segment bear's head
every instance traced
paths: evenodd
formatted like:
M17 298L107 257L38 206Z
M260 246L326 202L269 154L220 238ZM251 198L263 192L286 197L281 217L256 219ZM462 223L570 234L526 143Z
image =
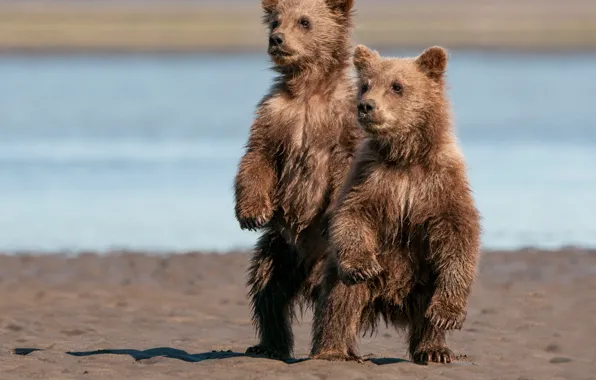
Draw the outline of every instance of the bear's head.
M415 58L383 58L375 51L359 44L355 49L353 61L359 77L358 116L359 124L370 137L414 142L413 136L418 136L422 140L430 140L436 131L430 130L437 125L433 121L447 114L447 102L444 92L444 75L447 63L447 53L442 47L431 47Z
M349 47L349 34L351 26L351 14L354 0L262 0L262 6L265 12L264 21L269 29L269 38L268 52L276 66L286 68L299 69L309 65L316 67L327 67L346 59Z

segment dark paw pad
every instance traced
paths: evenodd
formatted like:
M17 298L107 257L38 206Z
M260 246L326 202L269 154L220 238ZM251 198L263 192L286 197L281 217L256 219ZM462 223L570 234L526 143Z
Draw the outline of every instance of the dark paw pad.
M416 352L413 356L413 361L418 364L427 364L431 362L436 363L450 363L456 359L452 351L447 347L438 347L440 348L427 349Z

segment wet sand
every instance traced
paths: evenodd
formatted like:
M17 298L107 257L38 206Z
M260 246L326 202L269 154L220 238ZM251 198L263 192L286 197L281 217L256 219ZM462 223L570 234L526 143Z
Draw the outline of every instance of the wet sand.
M34 255L0 256L0 371L2 379L129 379L156 379L179 378L208 379L480 379L595 379L596 368L596 250L565 249L553 252L530 250L488 253L483 256L480 273L469 304L468 317L463 330L449 335L450 346L456 353L467 357L454 364L421 366L408 362L403 335L391 329L382 329L377 336L361 339L361 354L371 354L366 364L325 362L308 360L290 364L261 358L246 357L241 353L256 341L250 318L244 286L248 255L240 252L221 255L195 253L161 256L138 253L84 254L71 258L59 255ZM308 353L311 314L307 312L295 326L297 358L305 358Z

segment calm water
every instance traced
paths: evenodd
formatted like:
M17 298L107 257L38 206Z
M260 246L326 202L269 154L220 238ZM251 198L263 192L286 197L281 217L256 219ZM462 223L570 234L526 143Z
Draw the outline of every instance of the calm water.
M107 249L113 247L161 249L223 249L251 246L258 235L239 231L233 216L232 182L257 102L268 88L271 77L264 54L235 56L115 57L0 57L0 250ZM470 180L483 218L485 247L508 248L531 245L551 247L567 244L596 245L596 56L520 56L454 52L449 71L449 80L460 140L468 160Z

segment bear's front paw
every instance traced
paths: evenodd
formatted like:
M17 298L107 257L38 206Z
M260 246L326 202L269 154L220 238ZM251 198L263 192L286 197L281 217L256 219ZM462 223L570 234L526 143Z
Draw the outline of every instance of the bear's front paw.
M442 330L457 330L461 329L466 318L467 314L465 308L452 303L439 300L433 300L425 315L435 327L436 328Z
M238 207L237 216L241 229L254 231L264 227L269 222L273 215L273 209L270 200L264 197L251 204L246 204L241 207Z
M375 257L368 257L361 260L350 260L340 261L339 266L339 272L341 280L347 285L352 285L361 283L377 277L381 273L383 269L376 259Z
M271 217L264 214L260 215L262 216L253 217L239 218L240 226L242 230L246 230L255 231L265 226L269 221Z

